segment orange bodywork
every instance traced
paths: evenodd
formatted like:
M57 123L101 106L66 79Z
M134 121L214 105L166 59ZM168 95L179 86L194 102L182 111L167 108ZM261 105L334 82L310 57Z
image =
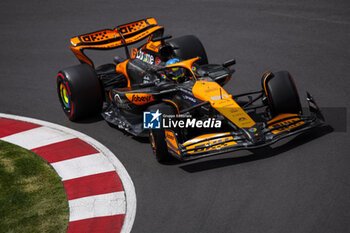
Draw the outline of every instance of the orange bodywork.
M138 21L123 25L118 27L120 32L125 36L126 36L133 33L137 32L144 28L145 28L150 25L157 25L157 23L155 19L153 18L149 18L145 20L142 20Z
M241 128L246 127L251 127L255 125L254 121L232 98L232 96L227 93L218 83L210 81L197 81L193 87L192 91L195 97L203 101L209 101L210 105L223 115L233 123L237 126Z
M150 41L146 43L145 48L145 49L158 53L161 46L162 46L162 42L160 41L156 41L154 42Z
M84 54L82 49L79 48L81 47L69 47L77 58L78 58L79 61L89 64L91 66L93 66L93 62Z
M206 140L210 140L210 138L215 137L221 136L230 135L230 132L225 132L227 133L218 133L206 134L198 136L189 140L182 144L184 146L194 143L195 143L199 141L204 139Z
M168 148L169 148L179 155L180 155L180 153L179 148L177 143L176 138L173 132L169 130L165 130L165 135L167 143Z
M97 42L101 42L111 40L117 38L115 37L119 37L118 32L117 32L114 30L109 29L106 29L95 32L78 36L71 38L71 44L74 46L76 46L83 43L83 44L87 45L89 44L93 44Z
M130 79L127 72L127 65L130 60L131 59L128 59L123 62L119 63L116 67L116 72L119 73L123 74L127 79L127 87L130 87Z
M86 63L93 66L93 63L83 52L84 49L111 49L118 48L125 45L135 43L151 35L155 32L159 30L163 30L163 26L158 26L156 20L153 18L150 18L119 26L114 29L108 29L102 30L95 32L82 35L71 38L71 42L72 46L70 48L75 55L81 62Z
M268 122L269 126L267 127L271 129L273 134L277 134L296 127L301 125L305 123L306 122L300 121L300 117L299 118L298 114L291 114L287 113L285 114L281 114L277 116ZM283 121L278 121L285 118L290 118ZM275 130L272 130L276 127L280 127L282 126L282 128L279 128ZM290 125L289 126L283 127L285 125ZM293 124L290 123L295 123L293 122L297 122L297 123ZM277 121L279 122L276 122ZM274 123L275 122L277 123Z
M235 145L238 143L234 141L233 140L233 135L232 137L228 131L227 133L223 133L207 134L196 137L190 140L185 142L183 145L189 154L219 149L222 148ZM218 137L220 136L219 140L218 138L214 139L214 137ZM224 136L227 135L226 137Z
M267 90L266 87L266 82L267 78L272 74L270 73L268 73L265 77L263 81L263 85L264 89L266 95L268 96Z
M130 57L131 59L135 59L138 51L137 48L132 48L131 51Z

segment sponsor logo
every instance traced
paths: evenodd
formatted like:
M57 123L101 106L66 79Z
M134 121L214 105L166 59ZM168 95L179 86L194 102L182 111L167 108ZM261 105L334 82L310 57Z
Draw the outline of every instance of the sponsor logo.
M242 121L244 121L248 119L244 117L241 117L237 120Z
M92 35L88 35L83 37L82 38L84 42L89 42L94 41L98 38L96 36Z
M160 129L161 127L161 114L158 109L156 112L144 112L143 115L143 125L144 129Z
M180 88L180 89L183 93L188 95L193 96L193 95L192 91L184 88Z
M294 128L303 124L305 122L300 121L299 123L298 120L288 120L283 122L277 123L269 127L270 128L276 131L281 132Z
M100 41L106 39L108 39L107 33L106 31L102 31L100 32L94 33L82 36L79 38L84 42L91 42Z
M221 126L221 121L214 118L209 118L205 120L198 120L194 118L178 119L167 118L163 118L163 128L220 128Z
M218 88L210 88L208 89L207 89L203 92L207 92L205 93L219 90Z
M155 45L151 43L147 45L149 46L148 47L152 50L157 50L159 46L155 46Z
M177 128L221 128L221 121L214 118L209 118L204 120L200 119L192 118L192 116L186 115L163 115L158 110L155 112L144 112L143 117L143 123L144 129L158 129L162 127L166 129Z
M230 97L226 94L222 94L220 97L220 95L214 96L211 97L212 100L224 100L224 98L228 98Z
M194 146L190 146L185 149L189 149L188 150L192 149L194 150L187 152L190 153L195 153L208 151L213 150L219 150L226 147L231 146L236 144L236 142L232 141L233 137L231 136L224 138L221 139L211 140L209 142L205 142L199 143Z
M193 103L197 103L197 100L193 97L183 94L182 95L183 99L186 100L187 100Z
M132 98L132 100L130 101L135 102L149 102L151 100L151 96L143 96L133 95Z
M255 128L249 128L248 131L252 133L256 132L258 130Z
M143 83L150 83L150 76L149 75L145 75L143 78Z
M136 48L132 48L131 51L131 55L129 56L133 59L135 59L137 54L137 49Z
M136 93L130 94L132 93L126 93L126 96L128 100L137 105L143 105L148 103L154 101L154 99L152 95L144 93Z
M231 115L234 117L238 117L246 114L242 112L239 112Z
M122 34L126 34L134 32L146 27L147 25L147 24L144 19L143 21L139 21L134 23L119 27L119 29Z
M151 55L146 53L141 50L139 50L136 55L136 58L143 61L144 62L150 64L154 64L154 56Z
M156 57L155 64L155 65L159 65L161 63L161 59L158 57Z

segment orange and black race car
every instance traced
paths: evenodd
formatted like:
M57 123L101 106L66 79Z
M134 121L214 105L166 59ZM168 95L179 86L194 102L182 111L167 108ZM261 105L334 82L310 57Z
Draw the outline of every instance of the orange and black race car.
M135 136L142 137L149 137L155 155L158 161L163 162L173 157L182 160L188 160L240 149L251 149L268 145L288 136L294 135L323 124L323 117L311 95L306 94L310 112L304 115L300 102L297 90L291 75L285 71L265 73L261 79L261 90L233 95L227 93L223 87L230 79L234 71L231 67L235 64L235 60L229 60L220 65L209 64L204 47L197 37L191 35L174 38L163 35L164 27L157 25L155 18L148 18L109 29L102 30L71 38L71 49L82 64L63 69L57 75L57 89L60 102L65 113L71 121L76 121L100 113L107 122ZM85 49L107 50L121 47L125 48L126 58L115 57L113 63L95 67L93 62L83 53ZM147 41L136 48L128 48L141 41Z

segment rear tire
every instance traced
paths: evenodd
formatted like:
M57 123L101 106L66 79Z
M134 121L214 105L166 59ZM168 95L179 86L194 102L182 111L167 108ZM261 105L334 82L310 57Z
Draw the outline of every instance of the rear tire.
M196 64L201 65L208 64L208 60L207 57L206 52L201 42L196 36L192 35L186 35L184 36L172 39L167 42L170 45L174 48L175 48L174 53L175 56L185 60L197 57L198 57L202 58L196 62Z
M77 121L94 115L101 111L103 99L102 96L102 91L100 83L94 70L92 67L86 64L82 64L70 67L62 70L58 72L57 79L57 89L59 100L64 111L68 118L72 121Z
M159 163L162 163L170 161L173 157L169 154L168 149L168 147L165 138L165 131L162 127L161 129L154 129L150 130L149 135L149 137L152 149L156 159ZM175 110L170 105L163 103L159 103L161 104L157 104L150 106L147 110L147 111L156 112L159 108L159 112L163 114L169 115L173 115L175 114Z
M272 115L275 116L284 113L288 113L301 114L302 110L298 93L296 87L292 78L289 72L285 71L279 71L279 72L268 74L270 73L264 73L262 80L262 84L266 94L267 94L269 105L271 109Z

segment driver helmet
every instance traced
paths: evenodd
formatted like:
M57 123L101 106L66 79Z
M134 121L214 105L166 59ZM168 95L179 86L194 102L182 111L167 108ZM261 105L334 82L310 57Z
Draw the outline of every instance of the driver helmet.
M167 75L167 76L177 82L178 78L185 76L184 69L180 67L175 67L173 68L166 69ZM175 58L168 60L166 63L166 65L171 65L180 62L180 60L176 58Z

